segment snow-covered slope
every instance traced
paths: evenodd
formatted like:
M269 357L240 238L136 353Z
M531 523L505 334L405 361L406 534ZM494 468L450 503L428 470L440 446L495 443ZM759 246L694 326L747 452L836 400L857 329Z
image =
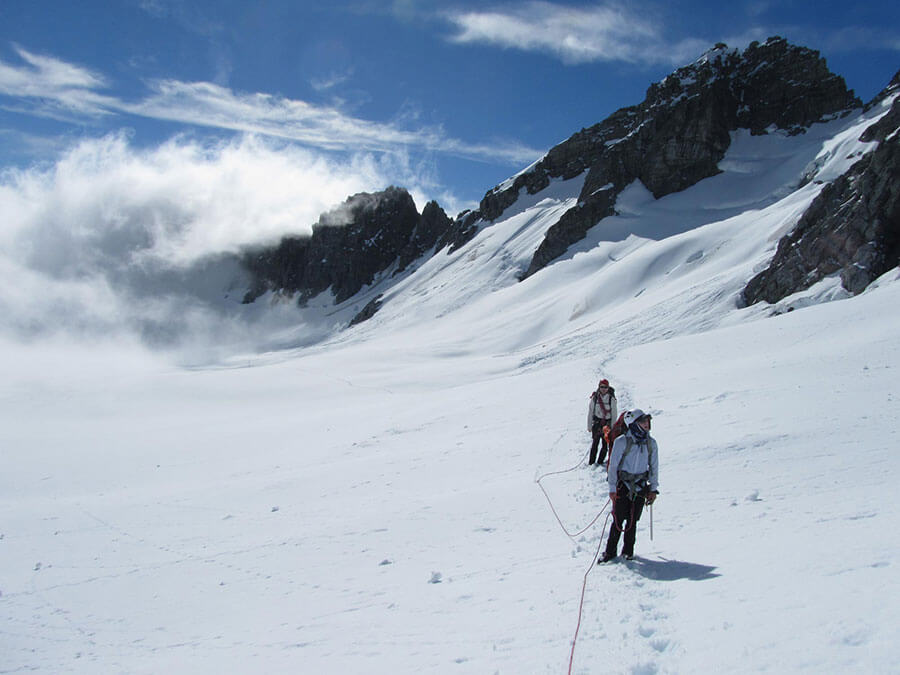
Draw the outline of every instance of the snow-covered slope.
M857 139L888 107L850 119L815 125L804 135L792 136L777 132L760 137L737 131L721 167L722 172L685 191L654 200L638 180L622 193L615 206L618 215L602 220L582 243L571 248L567 257L542 270L536 279L517 281L547 228L576 201L583 177L551 184L550 188L521 200L451 256L439 253L401 283L372 290L383 293L384 306L374 318L356 330L354 336L406 330L427 331L431 340L447 340L474 348L505 352L583 331L617 338L606 349L684 332L705 329L742 316L757 316L763 308L735 314L740 289L771 257L778 239L791 228L825 183L842 174L862 154L876 146ZM636 335L624 327L633 317L650 313L656 318ZM829 298L845 295L837 283L826 283L817 291ZM787 300L778 311L784 311L793 301Z
M578 196L580 179L554 185L529 203L522 202L452 255L438 254L393 287L384 282L385 306L371 320L315 346L231 357L212 366L179 367L117 340L86 345L62 340L3 344L0 419L0 604L0 672L565 673L587 583L572 672L675 673L718 672L891 672L897 670L898 586L898 428L895 390L900 360L897 269L854 299L829 280L777 306L736 307L738 291L821 188L800 180L814 166L821 181L840 174L864 146L855 140L868 120L840 120L795 137L736 134L719 176L654 202L637 182L620 197L617 216L603 221L571 255L521 282L516 279L554 215ZM650 409L661 452L661 491L649 540L649 517L641 522L635 562L593 566L607 524L605 475L583 465L589 442L584 420L588 394L602 374L618 388L621 406ZM597 524L572 542L561 529L535 479L541 480L561 521L573 532L600 514ZM271 339L291 344L290 330Z

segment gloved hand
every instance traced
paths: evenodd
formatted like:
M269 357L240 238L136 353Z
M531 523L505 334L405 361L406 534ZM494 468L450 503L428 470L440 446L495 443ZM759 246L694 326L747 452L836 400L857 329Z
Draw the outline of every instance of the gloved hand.
M611 502L615 502L616 498L616 492L611 492L610 491L609 496Z
M648 494L646 498L646 502L648 505L652 505L655 501L658 495L658 491L653 491Z

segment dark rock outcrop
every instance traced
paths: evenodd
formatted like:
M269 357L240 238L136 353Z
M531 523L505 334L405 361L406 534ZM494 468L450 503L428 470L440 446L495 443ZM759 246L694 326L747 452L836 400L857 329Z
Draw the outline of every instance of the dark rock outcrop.
M401 251L398 257L399 265L397 272L402 272L415 260L437 245L439 250L447 244L445 239L452 231L453 223L436 201L430 201L424 207L420 218L406 245Z
M693 64L679 69L647 90L645 101L636 106L621 109L599 124L579 132L548 152L539 162L503 185L485 194L477 214L486 221L495 220L517 200L522 188L532 195L548 186L551 179L569 179L588 171L577 205L549 230L521 278L531 276L565 252L603 218L614 214L614 204L620 192L634 180L640 180L656 198L682 190L719 172L718 165L730 145L730 132L743 127L762 135L771 127L801 134L807 126L830 115L862 106L840 77L831 73L817 51L793 45L776 36L763 44L752 43L743 53L720 43Z
M331 287L336 303L343 302L372 282L377 274L387 270L396 263L399 271L406 269L410 263L455 233L454 224L435 202L430 202L419 216L412 198L406 190L392 186L379 193L363 193L350 197L338 208L321 216L309 237L284 237L276 247L258 249L245 253L241 262L252 275L255 282L243 300L247 304L269 290L290 294L299 293L300 304Z
M365 307L353 317L348 326L353 326L363 322L373 317L382 306L382 296L380 293L378 296L365 305Z
M843 288L854 294L860 293L874 280L900 263L900 111L900 97L897 97L889 112L864 132L860 140L879 143L878 147L859 160L843 175L823 188L791 232L780 240L770 265L749 282L742 293L742 301L747 305L762 301L775 303L789 295L808 288L827 276L839 273ZM891 84L875 101L880 101L900 89L900 71Z

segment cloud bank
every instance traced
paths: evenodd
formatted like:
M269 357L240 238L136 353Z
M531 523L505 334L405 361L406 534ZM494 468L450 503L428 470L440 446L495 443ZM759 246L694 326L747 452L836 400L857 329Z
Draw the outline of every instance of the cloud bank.
M390 176L405 175L418 204L423 205L424 193L415 187L415 170L403 155L357 154L341 162L308 149L251 136L210 146L179 137L151 150L135 149L123 133L81 142L48 168L0 172L0 210L5 216L0 235L0 336L27 340L55 335L79 336L88 341L117 334L137 337L149 345L169 347L191 344L194 350L257 349L269 344L276 333L292 329L294 338L302 341L304 331L322 330L322 326L305 325L295 305L288 301L267 306L241 304L247 281L233 254L251 244L277 241L282 235L307 233L320 215L355 193L384 189Z

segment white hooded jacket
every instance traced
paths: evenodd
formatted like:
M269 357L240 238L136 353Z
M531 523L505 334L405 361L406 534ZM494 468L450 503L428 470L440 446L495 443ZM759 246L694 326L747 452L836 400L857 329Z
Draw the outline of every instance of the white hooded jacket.
M608 470L608 477L609 493L617 492L619 470L636 475L648 472L649 487L651 492L658 490L658 446L656 441L648 434L645 441L637 441L630 429L615 439L611 452ZM626 454L629 438L631 443L631 450Z

